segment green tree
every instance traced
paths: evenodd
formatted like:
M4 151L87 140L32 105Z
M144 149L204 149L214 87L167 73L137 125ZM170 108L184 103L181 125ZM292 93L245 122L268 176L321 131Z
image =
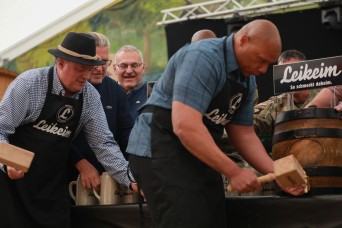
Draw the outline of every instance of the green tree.
M162 69L165 65L167 61L166 44L166 40L163 26L157 26L157 22L162 19L161 11L168 8L184 5L186 1L182 0L161 1L159 0L141 0L137 1L125 1L110 8L105 13L111 19L107 26L107 30L106 31L113 40L121 45L116 45L114 44L112 49L114 52L121 46L125 44L133 44L142 50L143 55L148 71L157 71Z
M126 0L105 9L93 16L78 23L65 31L36 47L12 61L4 67L19 73L31 68L42 67L48 65L53 64L53 57L46 51L50 48L55 48L61 43L67 32L71 31L80 32L96 31L105 34L111 40L111 53L114 53L120 47L126 44L131 44L137 46L142 52L147 68L146 73L155 72L159 72L163 70L167 62L167 47L164 26L158 26L157 22L162 20L163 15L161 11L167 9L184 5L189 4L189 0L171 0L167 1L153 0Z

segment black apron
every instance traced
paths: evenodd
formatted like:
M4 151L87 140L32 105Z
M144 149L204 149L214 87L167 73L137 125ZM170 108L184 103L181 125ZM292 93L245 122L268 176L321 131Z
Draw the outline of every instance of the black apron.
M26 228L30 227L59 228L70 226L70 205L67 188L66 163L71 143L78 125L82 110L83 100L83 96L81 93L78 100L72 98L51 94L53 82L53 66L49 70L48 89L44 105L39 117L35 122L20 126L16 129L15 133L9 137L9 142L12 144L36 153L29 170L22 179L16 180L9 179L8 176L0 175L5 178L6 176L11 195L6 195L13 198L14 203L11 208L12 212L17 214L20 218L19 225L17 226L10 225L10 227ZM2 205L2 210L8 210L7 206ZM5 188L0 194L4 192L8 194L8 192ZM1 225L7 221L0 220Z
M221 174L209 167L190 153L182 144L179 139L173 132L171 117L171 110L156 107L148 108L142 112L152 110L153 114L151 126L151 145L152 157L151 159L153 196L149 200L153 200L152 204L155 208L151 211L158 227L169 228L205 228L210 227L221 228L225 228L227 223L225 208L224 191L222 178ZM224 86L217 96L213 98L202 120L216 142L222 135L224 127L229 121L235 112L246 99L248 95L249 81L247 79L247 89L239 84L232 81L227 78Z

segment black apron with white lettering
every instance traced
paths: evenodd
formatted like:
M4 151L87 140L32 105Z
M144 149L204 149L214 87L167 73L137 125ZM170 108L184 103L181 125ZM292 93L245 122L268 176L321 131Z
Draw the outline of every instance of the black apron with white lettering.
M221 174L212 169L191 154L182 144L179 139L173 132L171 117L171 110L157 107L147 108L154 111L151 125L152 177L154 196L149 200L153 200L153 204L156 208L152 211L154 219L159 226L164 228L189 227L199 228L216 227L214 228L226 227L226 219L223 183ZM206 113L203 118L204 123L216 141L222 136L224 125L230 120L234 113L246 99L249 90L238 84L227 79L223 88L219 94L213 98Z
M14 135L10 135L10 143L34 152L35 156L29 170L22 179L14 180L7 179L9 184L12 189L13 197L18 199L16 207L19 213L23 215L25 220L29 221L30 227L54 227L58 228L65 227L69 227L70 215L70 204L67 190L66 167L66 163L71 142L77 128L82 110L83 98L82 93L78 100L72 98L56 95L51 93L53 82L53 68L49 69L49 83L46 100L43 108L38 118L35 122L24 125L17 128Z

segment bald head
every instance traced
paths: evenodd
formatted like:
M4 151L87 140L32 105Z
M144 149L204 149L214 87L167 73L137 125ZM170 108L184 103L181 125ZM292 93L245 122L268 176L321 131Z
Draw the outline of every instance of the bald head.
M244 76L257 75L255 76L262 74L266 72L269 64L276 62L281 52L281 48L282 48L280 35L278 30L276 26L271 22L267 20L254 20L241 28L234 36L234 49L237 60L241 71Z
M260 40L264 42L269 42L274 41L274 44L279 46L280 48L279 53L280 55L281 45L281 41L279 32L276 26L271 22L267 20L263 20L259 19L261 20L255 20L249 23L244 26L237 32L237 36L241 36L246 35L255 39Z
M210 38L215 38L217 37L215 33L213 31L206 29L202 29L204 30L200 30L193 34L191 41L192 43L195 42L205 39Z

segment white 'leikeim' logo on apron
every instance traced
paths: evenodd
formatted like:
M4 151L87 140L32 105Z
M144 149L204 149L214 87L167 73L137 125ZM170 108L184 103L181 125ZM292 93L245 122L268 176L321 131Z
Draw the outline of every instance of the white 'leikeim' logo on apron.
M220 109L215 109L208 113L205 113L204 116L211 121L216 124L225 125L230 121L231 117L230 116L229 118L227 113L220 113ZM232 97L229 102L229 108L228 112L231 114L232 114L240 107L242 99L243 94L241 93L237 93L236 95L232 96Z
M74 110L72 106L70 105L65 105L59 109L56 116L58 122L63 123L64 123L70 120L74 115Z
M242 99L243 94L241 93L239 93L235 95L230 99L229 104L229 108L228 112L231 114L232 114L240 107Z

